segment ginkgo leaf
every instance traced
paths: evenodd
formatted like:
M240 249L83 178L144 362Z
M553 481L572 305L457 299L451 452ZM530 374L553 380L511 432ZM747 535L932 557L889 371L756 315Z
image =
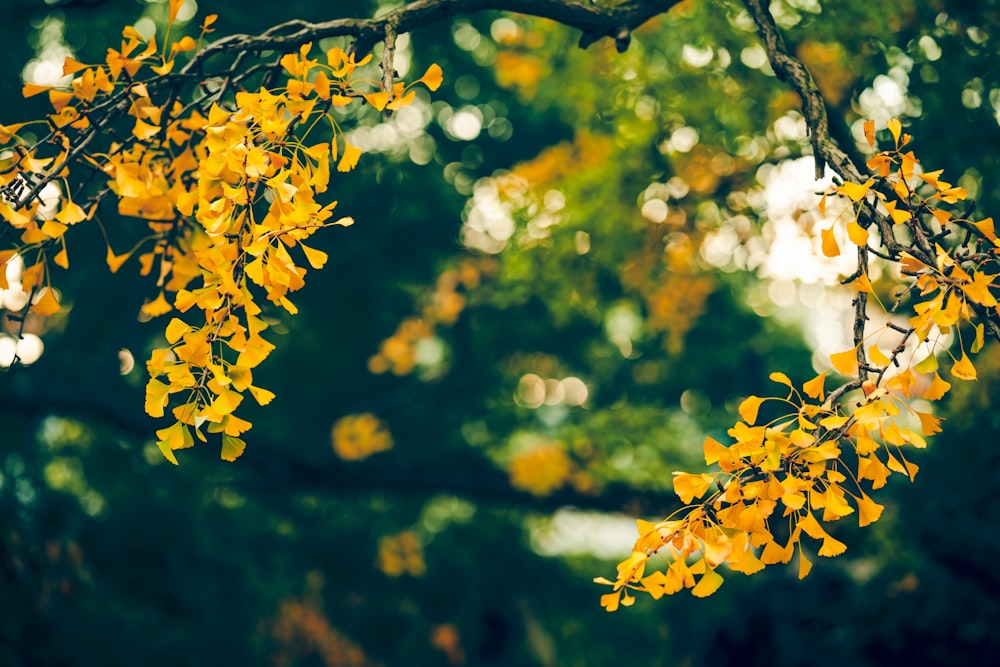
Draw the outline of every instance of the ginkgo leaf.
M169 0L169 5L168 22L172 24L175 21L179 11L184 3L184 0Z
M818 556L829 557L834 557L843 554L847 549L847 545L831 536L827 535L823 540L823 543L818 552Z
M26 83L22 89L22 97L28 98L51 90L51 86L48 86L31 83Z
M836 190L841 194L848 197L853 202L857 202L863 198L868 192L874 182L870 179L863 184L859 184L850 182L846 182Z
M259 405L263 406L269 404L275 396L274 392L251 385L247 388Z
M788 386L790 389L793 385L789 378L784 373L778 372L773 372L769 375L769 379L774 382L782 384Z
M708 597L718 590L724 581L723 577L717 573L714 569L708 569L691 591L692 596L701 598Z
M874 128L875 120L868 120L863 123L863 129L865 137L870 147L874 149L875 143Z
M41 294L33 303L31 307L31 312L44 317L58 313L60 309L60 305L52 288L45 288Z
M709 436L707 436L703 444L703 449L706 465L711 465L719 461L720 457L728 455L729 451L727 447Z
M804 551L800 543L799 554L799 560L798 579L802 580L808 576L812 568L812 563L806 556Z
M361 149L345 141L344 153L337 165L337 170L340 172L349 172L356 166L362 153Z
M859 526L864 527L873 523L879 519L884 509L884 506L875 502L863 492L861 498L857 500Z
M232 436L227 433L223 433L222 440L221 459L226 461L233 462L244 453L246 446L246 442L237 437Z
M751 426L756 422L759 408L765 399L755 396L749 396L741 402L738 410L740 415L747 424Z
M924 393L923 397L927 400L938 400L944 396L949 391L951 384L944 380L935 372L934 380Z
M384 110L390 99L391 95L390 91L381 91L374 93L366 94L363 96L366 101L379 111Z
M860 247L863 247L867 245L869 237L869 231L863 228L856 221L852 221L847 224L847 230L849 238L854 244Z
M869 357L877 366L886 367L892 362L890 360L877 345L872 345L868 350Z
M894 118L887 121L887 127L892 135L897 145L899 144L900 135L901 131L901 123L898 119Z
M824 256L831 257L836 257L840 255L840 248L835 238L833 228L821 229L821 245Z
M141 308L142 312L151 317L156 317L170 312L173 308L171 304L167 301L163 292L162 291L158 294L157 298L150 302L145 304Z
M851 349L836 353L830 355L830 359L833 366L840 374L847 376L855 376L858 372L858 367L857 350L853 348Z
M925 374L935 372L938 368L938 360L935 354L930 354L918 363L913 366L913 370L919 373Z
M424 75L414 83L423 83L430 91L436 91L440 86L443 81L443 72L441 67L436 64L432 64L426 71Z
M311 248L300 242L299 245L303 251L310 266L314 269L321 269L325 264L328 258L328 254L322 251L312 248Z
M673 487L674 491L685 504L690 504L695 497L701 497L712 483L713 479L709 474L703 474L698 475L680 472L673 472Z
M952 375L963 380L976 380L977 376L976 369L964 351L963 352L961 358L954 363L951 370Z
M803 384L803 391L811 398L822 401L824 397L824 391L826 371Z

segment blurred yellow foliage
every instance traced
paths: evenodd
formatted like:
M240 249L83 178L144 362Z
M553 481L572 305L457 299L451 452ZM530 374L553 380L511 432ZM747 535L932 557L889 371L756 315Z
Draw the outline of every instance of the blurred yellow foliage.
M572 479L575 467L562 443L550 441L543 441L515 455L508 464L508 469L511 485L537 496L545 496L559 489Z
M423 548L417 535L413 530L407 530L394 535L383 536L378 542L377 566L386 576L397 577L407 574L416 577L424 575L426 571Z
M298 664L296 658L301 656L318 655L325 667L373 667L377 664L368 657L363 649L334 627L320 610L299 600L290 599L281 602L277 618L271 623L271 634L281 648L272 658L273 664L279 666Z
M392 437L384 423L371 413L344 416L335 423L332 429L332 445L337 456L344 460L361 460L375 453L391 449L393 445Z

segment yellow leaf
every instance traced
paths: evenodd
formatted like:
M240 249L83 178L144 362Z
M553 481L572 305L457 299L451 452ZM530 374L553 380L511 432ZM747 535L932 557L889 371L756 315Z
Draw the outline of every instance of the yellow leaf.
M728 456L729 452L728 448L709 436L705 440L703 444L703 449L706 465L711 465L719 461L721 457Z
M708 569L702 577L697 585L692 589L691 593L696 597L705 598L715 593L722 584L724 580L722 576L712 569Z
M391 93L387 91L381 91L376 93L366 94L363 96L365 100L375 108L380 111L384 110L389 101Z
M52 288L46 287L42 294L31 306L31 312L44 317L52 315L60 311L60 306Z
M132 133L134 136L143 141L147 141L155 137L160 130L157 126L146 123L140 119L137 119L134 127Z
M845 552L847 548L846 544L837 540L831 536L827 535L824 539L821 547L818 552L818 555L825 557L835 557L840 555Z
M943 397L947 393L951 386L951 384L944 380L935 372L934 380L924 393L923 397L927 400L937 400Z
M318 270L324 266L328 258L327 253L316 249L311 248L300 242L299 245L303 251L311 267Z
M857 202L865 196L874 182L870 179L863 184L858 184L850 182L846 182L841 186L837 188L838 193L848 197L853 202Z
M894 118L887 121L887 126L893 137L897 145L899 144L900 135L901 131L901 123L898 119Z
M977 376L975 368L963 350L961 358L954 363L951 370L952 375L963 380L976 380Z
M166 299L163 292L161 291L155 300L145 304L141 308L142 312L151 317L156 317L167 313L172 310L172 306Z
M739 405L739 412L744 421L752 427L756 421L760 405L763 403L764 399L756 396L749 396Z
M789 378L784 373L778 372L773 372L769 375L769 379L774 382L786 385L790 388L793 386Z
M67 56L64 61L63 68L63 75L66 76L76 73L89 67L88 65L81 63L72 58Z
M875 144L874 129L874 120L868 120L863 123L863 127L864 133L866 139L869 144L870 148L874 148Z
M61 112L75 97L74 93L67 91L62 91L54 89L50 89L48 96L51 104L56 112Z
M891 362L890 360L877 345L872 345L868 351L870 359L876 364L883 367L887 367Z
M413 83L423 83L430 91L436 91L440 86L443 81L443 73L441 67L436 64L432 64L421 78Z
M248 389L259 405L266 405L272 401L276 394L268 390L250 385Z
M345 141L344 153L337 165L337 170L340 172L350 172L357 164L362 152L361 149L348 143Z
M812 568L812 563L806 557L803 549L800 543L799 556L799 565L798 578L801 580L808 576Z
M26 98L34 96L50 90L52 86L47 86L31 83L26 83L22 89L22 96Z
M824 397L824 391L826 371L803 384L803 391L811 398L822 401Z
M942 419L934 416L930 413L918 411L914 410L914 411L921 423L921 429L924 435L928 436L933 435L941 431L940 423Z
M414 100L416 95L416 91L410 91L409 93L395 99L387 105L387 108L391 110L397 110L409 106Z
M130 256L131 252L120 255L115 255L109 246L106 255L106 261L112 273L115 273Z
M618 609L621 595L621 591L616 591L601 596L600 601L601 606L606 609L607 612L613 612Z
M145 410L148 415L158 418L163 417L164 409L168 399L169 389L168 385L156 379L150 379L147 383L145 393Z
M69 265L68 255L67 250L64 243L62 248L53 259L54 263L64 269L68 269Z
M172 345L180 340L183 335L193 328L183 321L177 318L172 318L165 331L165 336L168 342Z
M673 485L674 491L685 504L690 504L695 497L701 497L712 483L713 479L710 475L704 473L699 475L680 472L674 472Z
M168 22L172 24L175 20L180 9L183 4L184 0L169 0L169 7Z
M821 230L822 251L825 257L836 257L840 255L840 250L834 235L833 227Z
M237 437L224 433L222 437L222 442L221 459L232 462L242 455L246 446L245 441Z
M852 221L847 224L847 230L849 238L854 244L860 247L867 245L869 237L869 231L863 228L856 221Z
M862 493L862 497L857 501L858 507L858 512L859 526L862 527L869 525L879 519L884 509L884 506L875 502L866 494Z
M852 348L842 352L831 354L830 359L832 364L837 371L846 376L855 376L858 372L857 350Z

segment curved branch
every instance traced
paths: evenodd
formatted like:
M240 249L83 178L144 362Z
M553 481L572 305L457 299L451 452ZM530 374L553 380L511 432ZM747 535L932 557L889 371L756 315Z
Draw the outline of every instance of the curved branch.
M181 70L181 75L196 72L207 59L219 54L263 50L291 51L303 44L331 37L346 36L355 38L354 52L364 52L386 37L388 27L398 34L403 34L458 15L467 15L488 10L508 11L549 19L581 31L580 47L585 48L605 37L613 37L619 44L627 34L650 19L669 10L681 0L630 0L614 7L602 7L573 0L418 0L377 18L365 19L339 19L318 23L294 20L277 25L259 35L231 35L208 45Z

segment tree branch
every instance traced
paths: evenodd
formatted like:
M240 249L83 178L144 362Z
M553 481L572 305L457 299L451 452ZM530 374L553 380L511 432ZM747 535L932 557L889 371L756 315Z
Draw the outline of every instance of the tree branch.
M669 10L681 0L630 0L614 7L602 7L573 0L418 0L377 18L365 19L338 19L317 23L294 20L277 25L259 35L234 35L223 38L207 46L182 69L180 74L196 73L205 61L218 54L263 50L291 51L306 43L330 37L346 36L355 38L353 50L361 54L386 37L389 26L398 35L459 15L467 15L488 10L508 11L549 19L581 31L580 47L585 48L605 37L613 37L620 46L630 32L650 19Z

